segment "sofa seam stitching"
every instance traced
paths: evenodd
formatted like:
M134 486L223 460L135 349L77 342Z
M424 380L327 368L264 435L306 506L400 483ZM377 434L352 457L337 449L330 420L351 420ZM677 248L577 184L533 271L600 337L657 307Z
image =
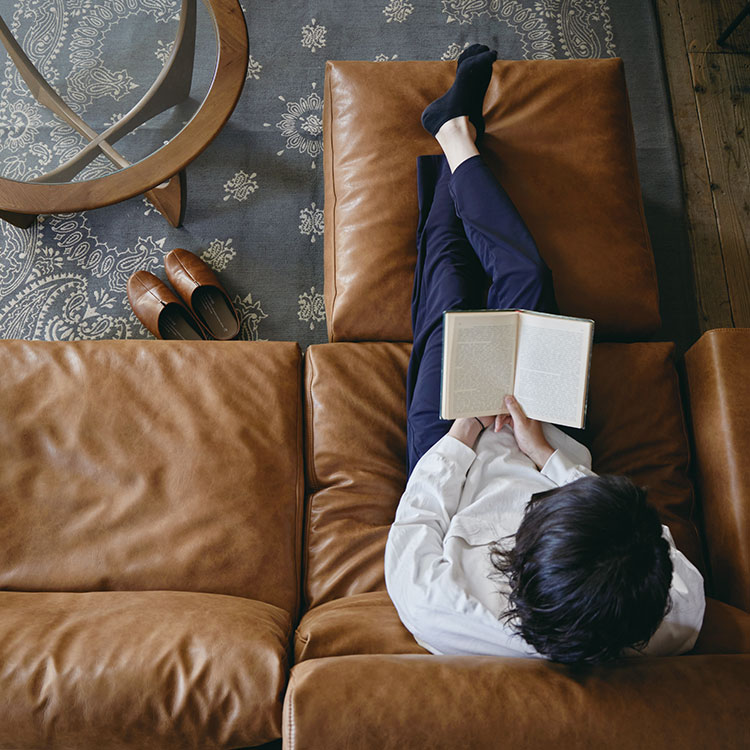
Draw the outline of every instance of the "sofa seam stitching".
M332 118L333 98L331 75L326 76L326 85L324 93L324 104L325 102L325 94L328 93L328 99L329 107L324 121L328 126L328 134L324 142L324 150L327 144L330 157L330 179L332 198L331 215L333 227L328 228L333 231L330 236L332 265L332 295L330 308L329 341L336 341L334 326L335 314L334 314L337 295L337 268L336 235L335 231L337 200L336 191L333 146ZM329 60L327 64L328 72L332 73L333 67ZM325 169L325 157L324 159L324 171Z
M301 618L302 600L302 563L304 539L303 535L305 502L304 450L304 446L299 443L304 440L303 429L304 431L303 408L299 399L297 403L297 449L296 454L299 458L297 465L297 481L296 485L297 503L296 511L298 519L296 524L295 575L295 619ZM297 342L296 350L298 365L297 378L298 392L302 394L302 379L304 362L299 344Z
M701 558L703 550L700 535L694 519L696 498L696 492L691 470L693 459L685 416L685 409L682 399L679 378L675 364L675 346L673 342L669 351L670 371L673 389L676 394L682 438L686 447L686 457L684 473L690 488L690 499L688 515L688 520L690 525L691 535L697 543ZM703 561L705 567L706 561Z

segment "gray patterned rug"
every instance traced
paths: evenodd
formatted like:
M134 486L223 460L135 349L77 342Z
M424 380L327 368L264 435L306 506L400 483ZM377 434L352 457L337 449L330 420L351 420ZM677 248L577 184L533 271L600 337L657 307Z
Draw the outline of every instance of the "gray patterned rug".
M198 253L218 272L242 315L242 337L299 341L303 347L326 340L323 283L322 91L325 59L399 60L416 59L455 59L467 44L480 41L496 48L503 59L532 59L623 56L635 122L644 199L660 277L665 338L676 339L682 348L696 337L689 258L681 212L680 181L653 9L649 0L347 0L241 0L249 29L250 57L245 87L237 108L221 134L188 169L188 199L184 227L174 230L142 196L99 210L42 217L26 231L0 222L0 337L35 339L141 338L149 336L129 310L125 294L126 280L135 269L144 268L163 277L163 256L175 246ZM137 101L159 71L176 33L178 0L2 0L0 13L37 68L79 114L105 127ZM43 173L45 163L76 147L74 132L61 126L25 89L8 57L0 52L0 175L18 178ZM211 52L199 43L194 97L208 84L201 55ZM81 177L105 173L110 166L97 159Z

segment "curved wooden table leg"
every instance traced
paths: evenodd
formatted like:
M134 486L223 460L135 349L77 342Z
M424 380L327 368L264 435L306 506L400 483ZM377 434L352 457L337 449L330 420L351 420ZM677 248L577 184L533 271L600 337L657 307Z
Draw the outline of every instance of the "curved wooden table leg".
M25 229L29 227L37 218L37 214L28 214L12 212L10 211L0 210L0 219L20 228Z
M173 227L178 227L182 225L185 211L187 187L186 182L186 171L182 170L168 181L146 192L145 196Z

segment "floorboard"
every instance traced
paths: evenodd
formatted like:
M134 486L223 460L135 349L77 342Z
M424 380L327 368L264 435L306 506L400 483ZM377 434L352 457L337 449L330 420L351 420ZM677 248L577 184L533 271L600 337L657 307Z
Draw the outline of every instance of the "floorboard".
M744 7L744 0L656 0L682 170L685 201L692 250L696 300L701 330L722 327L750 327L750 150L748 125L750 120L750 18L745 19L730 38L727 47L718 47L716 37Z
M729 37L723 47L716 44L717 38L743 9L746 0L679 0L688 47L688 51L707 51L732 54L742 50L750 51L750 17L746 18Z
M699 323L701 332L712 328L733 326L733 322L720 241L702 135L679 7L679 0L659 0L658 9L662 32L662 45L664 52L680 160L683 174L683 187L692 255Z
M699 115L704 139L708 166L722 247L722 251L734 323L738 327L750 327L750 142L750 58L737 55L693 53L690 56L693 79L700 84L696 89Z

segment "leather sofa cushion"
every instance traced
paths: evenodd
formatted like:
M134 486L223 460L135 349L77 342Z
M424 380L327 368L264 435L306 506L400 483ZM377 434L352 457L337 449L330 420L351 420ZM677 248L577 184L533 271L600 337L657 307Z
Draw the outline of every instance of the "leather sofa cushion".
M669 526L677 547L706 575L701 540L696 525L695 495L690 477L690 453L677 373L674 366L674 344L666 342L626 344L596 344L592 356L588 415L586 429L580 434L571 433L590 448L595 471L599 473L625 474L638 484L648 488L650 501L658 509L662 522Z
M685 356L693 424L698 484L703 508L704 523L715 594L720 599L750 612L750 471L748 467L747 450L750 443L750 329L719 329L706 332Z
M129 748L230 748L254 745L280 737L281 709L288 669L286 651L291 625L289 613L271 605L238 597L184 592L143 592L41 593L0 592L0 747L24 748L114 750Z
M401 622L387 592L380 591L344 597L321 605L307 612L297 627L295 637L295 664L311 659L362 654L427 654ZM750 614L707 596L704 620L700 634L691 654L713 654L750 653Z
M310 346L307 350L305 363L307 483L311 493L307 500L305 602L310 606L351 594L384 589L383 559L386 537L405 483L406 428L405 421L405 376L411 346L403 343L341 343Z
M252 342L104 341L67 343L0 341L0 588L28 591L146 590L151 589L197 591L246 596L295 612L297 602L304 479L302 447L301 356L297 344Z
M309 659L352 654L395 654L404 653L427 654L427 650L421 647L401 622L387 591L379 591L344 597L328 602L307 612L297 627L295 637L295 664Z
M308 608L345 596L384 589L383 557L388 532L405 484L405 376L410 346L402 343L341 343L311 346L306 353L306 409L308 497L306 536L305 602ZM592 362L587 431L576 436L591 447L595 471L628 474L637 482L649 487L651 499L672 531L677 546L703 570L699 537L691 520L694 493L687 474L689 454L671 343L633 344L595 344Z
M746 747L747 676L750 671L750 655L724 655L632 658L593 668L574 669L536 659L406 655L350 656L309 660L293 668L283 711L284 747L293 750L345 747L349 750L377 748L428 747L443 750L496 747L525 748L617 748L621 750L640 750L645 747L693 749ZM345 706L345 711L330 708Z
M594 318L599 339L645 339L659 327L658 296L653 256L645 222L636 164L633 134L622 63L619 59L599 60L497 61L485 100L486 131L480 150L523 216L553 274L558 302L564 314ZM416 252L417 203L416 156L440 152L438 144L420 125L422 108L449 88L455 73L455 62L327 62L324 113L325 222L325 300L330 341L378 340L411 341L410 303Z

